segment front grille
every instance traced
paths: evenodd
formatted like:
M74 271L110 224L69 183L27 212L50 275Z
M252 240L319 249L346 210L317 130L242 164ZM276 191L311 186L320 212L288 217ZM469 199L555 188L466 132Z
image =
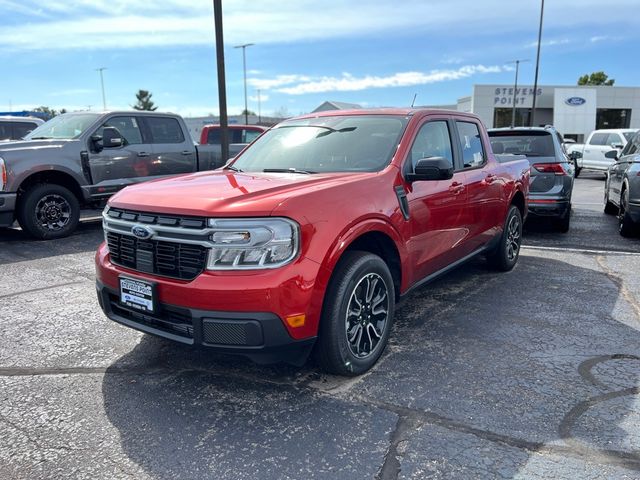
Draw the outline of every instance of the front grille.
M111 293L108 295L110 307L113 313L136 323L154 328L193 340L193 321L190 313L188 310L166 305L161 305L160 310L157 314L151 315L134 310L121 304L117 295Z
M144 240L128 235L112 232L107 232L107 242L111 260L115 264L138 271L185 280L192 280L204 270L207 257L207 249L203 246L153 240Z
M201 229L206 227L206 219L202 217L169 215L144 212L133 211L110 207L107 212L108 217L127 221L140 223L144 224L186 228L189 229Z

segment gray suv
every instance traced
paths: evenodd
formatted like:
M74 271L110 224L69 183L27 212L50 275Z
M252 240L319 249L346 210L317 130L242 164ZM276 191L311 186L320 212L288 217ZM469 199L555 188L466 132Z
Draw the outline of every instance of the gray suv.
M563 149L563 138L553 127L522 127L490 129L488 133L494 154L512 154L525 155L529 161L531 169L528 212L531 218L536 217L548 218L558 231L565 233L569 230L571 214L571 201L574 178L574 166Z

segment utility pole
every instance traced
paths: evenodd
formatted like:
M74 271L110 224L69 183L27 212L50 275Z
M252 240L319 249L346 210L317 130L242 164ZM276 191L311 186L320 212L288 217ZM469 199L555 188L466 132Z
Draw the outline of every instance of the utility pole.
M536 65L535 69L534 88L532 104L532 111L530 119L530 126L534 126L535 122L535 112L537 92L538 75L539 71L539 66L541 43L541 39L543 23L544 4L544 0L541 0L541 6L539 27L537 47Z
M244 88L245 118L245 124L248 124L248 114L247 93L247 89L246 66L246 48L256 44L250 43L234 46L234 48L242 48L243 62L243 68Z
M217 66L220 123L221 147L222 162L226 164L229 157L228 124L226 97L225 68L224 61L223 25L222 20L222 0L213 0L215 32L215 42Z
M515 78L513 95L512 104L512 113L511 128L515 127L516 105L518 79L519 65L522 62L528 62L530 59L520 59L518 60L510 61L506 64L516 64L515 74Z
M261 90L259 89L257 90L258 98L258 122L260 125L261 121Z
M103 103L103 110L107 110L104 84L103 75L103 71L106 70L106 67L101 67L95 70L99 72L101 82L101 86Z

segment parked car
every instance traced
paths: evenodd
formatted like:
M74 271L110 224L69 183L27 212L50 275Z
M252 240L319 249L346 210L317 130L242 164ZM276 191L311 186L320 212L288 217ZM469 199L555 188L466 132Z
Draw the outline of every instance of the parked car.
M526 215L530 165L523 156L493 156L486 132L477 115L441 110L382 109L316 113L286 121L264 133L224 169L132 186L111 198L103 214L106 239L96 254L97 288L100 305L109 318L124 325L188 345L204 346L223 352L246 355L260 362L284 360L301 365L314 345L319 364L328 372L353 376L367 371L380 357L389 337L397 299L476 255L485 254L491 266L510 271L518 260L523 219Z
M0 190L0 227L11 226L16 218L24 230L40 240L63 237L73 232L78 222L81 206L98 206L115 192L128 185L160 177L217 168L225 163L215 147L194 145L181 117L176 115L156 112L126 111L102 113L83 112L60 115L43 124L25 137L24 141L13 142L0 146L0 176L3 180Z
M45 122L39 118L31 117L5 116L0 116L0 142L3 142L15 140L20 140L40 125Z
M637 232L640 221L640 131L631 139L620 153L616 150L609 151L606 156L615 162L610 166L605 187L604 201L605 205L604 210L606 214L618 214L620 235L629 236Z
M488 133L494 154L506 153L526 155L531 167L528 210L532 217L548 218L556 229L565 234L569 229L571 216L571 202L574 179L574 167L563 148L563 138L553 127L524 127L489 129Z
M583 169L598 171L607 172L610 165L613 163L611 159L606 157L605 154L613 149L617 149L621 150L638 129L602 129L593 131L588 137L586 144L574 144L567 147L567 153L579 152L576 165L575 174L576 178Z
M258 125L248 125L230 124L228 126L229 144L242 144L246 145L252 142L264 132L268 128ZM200 144L217 145L221 145L220 125L207 125L202 128L200 139Z

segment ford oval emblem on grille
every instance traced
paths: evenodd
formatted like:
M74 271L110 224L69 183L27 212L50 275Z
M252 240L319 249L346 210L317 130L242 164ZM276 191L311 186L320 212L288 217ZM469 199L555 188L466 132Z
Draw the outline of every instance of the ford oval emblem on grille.
M565 104L572 106L580 106L586 103L586 99L585 99L581 97L570 97L565 100Z
M134 225L131 229L131 233L136 237L140 239L147 239L151 237L154 233L154 231L148 227L140 225Z

